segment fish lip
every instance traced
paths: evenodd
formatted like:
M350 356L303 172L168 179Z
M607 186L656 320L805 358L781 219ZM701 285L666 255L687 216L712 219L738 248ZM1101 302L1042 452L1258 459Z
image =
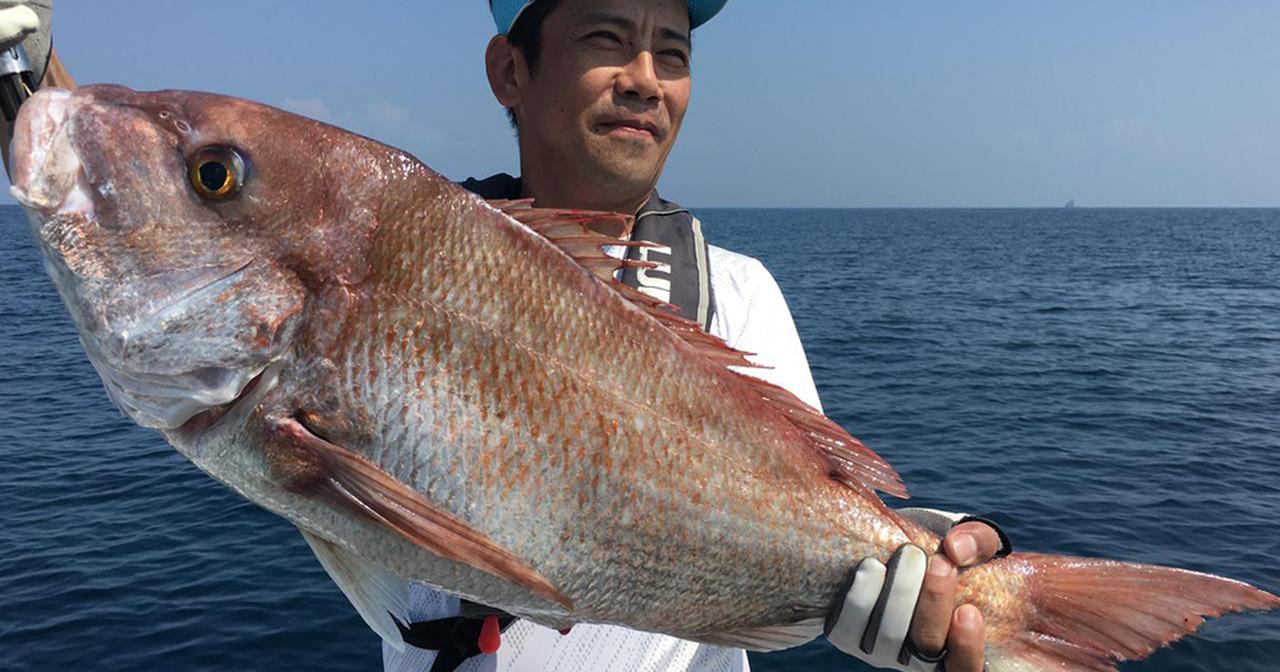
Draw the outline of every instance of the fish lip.
M25 189L17 185L11 185L9 191L11 196L22 206L42 213L47 215L56 212L56 207L59 203L50 208L47 201L40 201L33 196Z
M68 136L70 120L75 117L80 105L72 92L55 87L40 90L24 103L14 124L12 143L11 173L12 177L10 193L21 205L46 217L61 214L73 194L84 190L82 162ZM74 166L77 178L68 184L44 179L50 165L59 161L71 161L66 168Z

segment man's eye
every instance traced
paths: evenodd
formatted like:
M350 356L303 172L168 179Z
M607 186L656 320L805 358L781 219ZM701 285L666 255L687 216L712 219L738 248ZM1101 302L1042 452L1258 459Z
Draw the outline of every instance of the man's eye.
M689 58L687 54L680 50L665 50L659 53L659 57L669 64L681 67L687 67L689 64Z
M590 42L604 46L621 46L623 43L621 38L614 34L604 31L598 31L587 35L586 39Z

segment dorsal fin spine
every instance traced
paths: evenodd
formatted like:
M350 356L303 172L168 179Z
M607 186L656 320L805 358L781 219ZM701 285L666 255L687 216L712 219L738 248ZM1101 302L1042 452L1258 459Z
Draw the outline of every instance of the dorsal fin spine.
M703 357L728 369L731 374L739 377L794 426L814 450L826 458L832 478L875 499L873 489L906 498L908 494L899 475L887 462L824 415L784 388L728 367L763 368L751 362L748 353L730 347L721 339L704 331L698 323L675 314L671 305L616 280L615 274L621 268L654 268L659 265L647 261L615 258L604 252L609 247L656 247L654 243L627 240L635 220L623 214L534 208L532 199L488 201L493 206L545 238L674 334ZM600 233L599 229L620 231L618 238Z

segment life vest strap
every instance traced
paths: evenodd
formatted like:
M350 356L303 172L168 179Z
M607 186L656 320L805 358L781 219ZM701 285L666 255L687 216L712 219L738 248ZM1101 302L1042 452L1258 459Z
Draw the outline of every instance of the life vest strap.
M406 625L397 623L404 641L411 646L426 650L434 650L438 653L429 672L453 672L468 659L477 655L497 652L500 641L499 633L515 622L516 618L509 614L490 611L490 613L453 617L415 622ZM467 605L476 606L464 602L464 613Z

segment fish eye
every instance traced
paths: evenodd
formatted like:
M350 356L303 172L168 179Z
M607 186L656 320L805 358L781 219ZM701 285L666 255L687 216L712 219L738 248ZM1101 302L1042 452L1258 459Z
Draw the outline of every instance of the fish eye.
M207 146L195 152L188 161L189 179L192 186L201 197L214 200L225 200L235 195L243 185L245 177L245 162L237 150L226 146Z

